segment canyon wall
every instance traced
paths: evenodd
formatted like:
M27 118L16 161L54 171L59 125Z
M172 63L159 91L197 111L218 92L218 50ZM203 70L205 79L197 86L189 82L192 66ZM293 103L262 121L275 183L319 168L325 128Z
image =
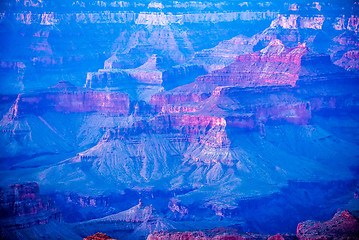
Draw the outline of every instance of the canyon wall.
M75 87L67 82L60 82L60 83L47 91L39 93L27 94L19 94L9 114L9 118L15 118L25 114L32 114L41 115L42 112L47 111L53 111L69 113L88 112L100 112L117 113L121 115L127 115L129 112L129 97L125 94L90 91Z
M56 221L60 222L62 218L60 212L55 208L53 200L39 194L39 187L37 183L27 183L23 184L10 185L10 186L1 188L1 201L0 205L2 218L1 221L1 231L12 231L17 229L28 228L34 225L40 225L47 224L51 221Z

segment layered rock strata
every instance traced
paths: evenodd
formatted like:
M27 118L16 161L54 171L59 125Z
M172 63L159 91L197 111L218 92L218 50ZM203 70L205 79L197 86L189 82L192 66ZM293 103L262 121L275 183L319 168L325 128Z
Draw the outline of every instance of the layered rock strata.
M52 200L39 194L39 185L35 183L27 183L25 184L21 184L11 185L1 189L0 196L0 209L2 218L1 221L1 235L6 233L2 231L13 231L19 229L28 228L37 225L43 225L49 223L49 221L55 221L60 222L62 218L60 212L56 209Z
M41 115L42 112L51 111L70 113L83 112L99 112L116 113L122 115L127 115L129 112L129 97L125 94L94 91L77 87L76 87L68 82L62 81L53 87L41 92L36 92L18 95L18 96L8 115L8 118L12 119L25 114L30 114Z
M294 48L289 48L283 45L281 41L277 40L273 40L267 47L257 52L244 55L239 55L234 63L222 69L214 71L210 74L198 77L194 83L180 87L168 92L153 95L150 102L156 111L160 111L162 107L168 104L191 102L199 102L209 97L216 87L221 86L255 87L266 86L289 86L293 87L297 85L297 82L315 83L319 81L328 80L339 79L345 72L331 63L329 56L314 53L307 48L305 44Z

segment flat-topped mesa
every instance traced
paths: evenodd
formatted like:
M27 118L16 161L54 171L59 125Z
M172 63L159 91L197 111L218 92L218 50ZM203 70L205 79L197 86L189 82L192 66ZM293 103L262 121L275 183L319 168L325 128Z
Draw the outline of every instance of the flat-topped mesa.
M30 227L30 226L47 224L50 220L61 221L61 213L56 209L52 200L39 194L39 187L37 183L24 183L22 184L15 184L0 188L0 206L2 217L0 227L1 225L1 230L12 230Z
M97 72L88 72L85 87L88 88L99 88L128 89L134 89L134 87L142 87L139 85L144 85L161 86L167 89L170 89L182 85L191 79L195 79L196 77L206 73L202 66L188 64L182 65L176 65L171 59L163 57L154 53L144 64L136 68L130 69L119 69L115 68L105 69L101 69Z
M202 83L209 83L216 84L220 86L225 86L232 85L246 87L255 86L296 85L297 80L304 75L316 74L323 64L331 64L329 56L316 54L307 49L304 44L294 48L289 48L283 45L281 41L277 39L272 41L267 47L259 51L252 53L238 56L233 64L220 70L215 71L208 75L202 76L196 79L197 82ZM317 69L312 67L314 72L302 69L314 62L321 65Z
M116 70L100 70L97 72L88 72L87 75L85 86L85 88L90 88L94 89L115 88L123 87L128 85L133 87L133 84L135 80L131 78L131 77L126 71L122 70Z
M8 118L12 119L25 114L40 114L46 111L52 111L69 113L90 112L101 112L118 114L123 115L128 115L129 111L129 98L127 94L119 93L97 91L76 87L68 82L62 81L55 86L42 91L33 92L24 94L19 94L15 102L9 111Z

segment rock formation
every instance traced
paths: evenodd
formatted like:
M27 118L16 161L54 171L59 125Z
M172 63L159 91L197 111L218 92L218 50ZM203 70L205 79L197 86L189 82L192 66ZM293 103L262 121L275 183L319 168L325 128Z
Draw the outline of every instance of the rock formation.
M358 2L250 1L116 1L110 0L66 1L56 4L49 0L5 0L0 3L0 37L3 47L0 52L0 166L3 186L19 182L38 181L44 188L44 193L54 199L56 206L38 193L36 184L11 185L9 193L2 192L2 215L7 215L0 225L13 229L4 239L53 239L107 238L95 232L105 232L116 239L146 239L150 233L149 239L293 239L295 235L275 233L286 232L294 234L298 223L307 219L326 220L335 209L351 206L356 214L354 194L357 190L359 144L358 34ZM338 226L356 226L354 217L344 211L327 223L305 222L298 226L298 238L318 238L318 228L328 239L339 232ZM58 209L66 223L59 222Z
M1 198L0 209L2 218L1 221L1 235L2 237L6 236L6 231L14 231L25 228L29 228L35 225L42 225L47 224L51 221L61 222L61 213L55 208L53 200L39 194L39 186L35 183L26 183L24 184L9 185L11 186L1 188Z
M358 219L354 216L347 210L343 211L338 211L331 220L324 222L308 221L300 223L297 228L297 235L298 239L302 240L306 240L313 239L313 240L320 239L356 239L359 234L359 223Z
M62 81L55 86L44 91L18 95L18 96L14 104L9 113L8 118L13 119L26 114L30 114L41 115L41 111L53 111L69 113L74 112L100 112L117 113L121 115L127 115L129 112L129 97L125 94L94 91L76 87L68 82Z
M193 240L197 239L204 240L225 240L229 239L234 240L287 240L296 239L295 236L284 234L283 235L279 234L272 236L258 234L246 232L239 232L233 229L219 228L215 229L202 231L186 232L167 232L169 231L155 232L148 236L147 240L168 240L172 239L177 240L184 239Z
M324 222L307 221L298 224L297 231L297 235L283 234L277 234L273 236L267 236L269 235L239 232L233 229L223 228L201 231L192 231L182 232L168 231L154 232L148 236L147 240L186 239L201 239L205 240L210 239L223 240L227 239L240 240L264 239L271 240L288 240L293 239L305 240L328 239L357 239L359 228L359 224L358 219L347 210L343 211L338 211L331 220Z
M83 239L86 240L107 240L105 239L110 240L117 240L112 238L111 237L106 235L107 234L101 233L96 233L96 234L89 236Z
M159 111L167 104L191 102L199 102L209 97L216 87L221 86L255 87L266 86L296 86L298 82L314 83L328 79L334 79L343 74L346 75L344 71L331 63L329 56L314 53L310 50L304 44L294 48L289 48L283 45L281 41L277 40L273 40L267 47L257 52L244 55L239 55L234 63L222 69L213 72L207 75L198 77L195 82L188 85L179 87L171 91L153 95L150 102L154 107L155 110Z

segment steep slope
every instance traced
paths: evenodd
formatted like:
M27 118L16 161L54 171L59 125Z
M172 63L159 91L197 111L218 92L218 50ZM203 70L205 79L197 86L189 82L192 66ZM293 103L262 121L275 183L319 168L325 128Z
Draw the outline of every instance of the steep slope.
M112 236L121 239L146 239L151 232L163 230L170 230L178 228L180 225L173 222L162 218L156 213L152 206L145 206L140 202L139 204L129 209L119 213L102 218L79 223L75 224L73 228L75 232L79 233L81 235L85 235L90 233L95 232L100 230L105 231ZM113 230L115 226L116 230Z
M67 82L62 81L55 86L50 88L23 94L19 94L17 98L7 113L0 122L1 130L1 138L3 143L1 147L3 153L2 158L11 157L33 156L45 154L55 154L73 151L78 143L80 146L92 144L101 137L103 133L102 129L113 121L122 123L121 117L127 116L130 110L129 97L125 94L91 90L77 87ZM114 116L101 123L94 124L94 119L104 119L109 115ZM70 131L79 133L75 137ZM62 121L66 118L69 121ZM89 123L92 128L89 128Z
M210 49L206 49L195 53L193 58L188 62L192 64L204 66L207 72L211 72L215 70L218 70L227 66L234 62L237 56L241 54L252 52L253 47L255 43L252 39L245 36L240 35L228 40L221 42L215 47Z

